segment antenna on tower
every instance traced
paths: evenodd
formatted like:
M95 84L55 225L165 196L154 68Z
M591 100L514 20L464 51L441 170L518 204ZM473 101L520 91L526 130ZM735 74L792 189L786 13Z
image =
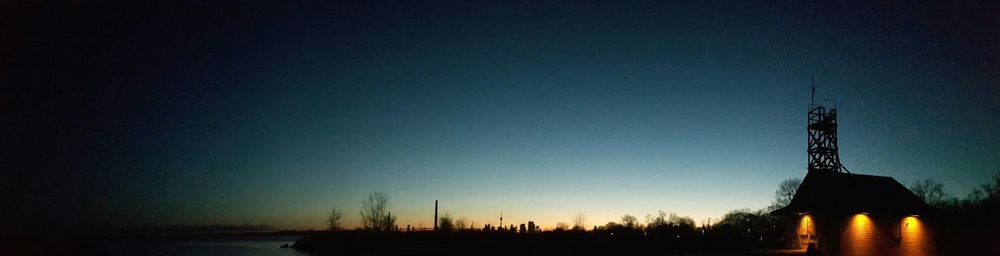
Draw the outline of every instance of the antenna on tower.
M814 104L815 94L816 89L815 88L815 78L813 75L811 78L811 88L812 86L811 93L811 101L810 106L811 108Z

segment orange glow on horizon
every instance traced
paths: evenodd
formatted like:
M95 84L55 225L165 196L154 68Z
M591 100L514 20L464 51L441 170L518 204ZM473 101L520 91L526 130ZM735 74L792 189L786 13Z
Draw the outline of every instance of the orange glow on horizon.
M878 255L875 245L875 232L876 232L874 224L869 216L865 214L854 214L851 219L850 222L844 232L842 243L842 255Z

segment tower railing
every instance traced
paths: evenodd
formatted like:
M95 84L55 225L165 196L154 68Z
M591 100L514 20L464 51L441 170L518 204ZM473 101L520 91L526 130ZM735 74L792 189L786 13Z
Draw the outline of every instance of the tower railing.
M829 109L822 105L810 105L811 108L808 113L808 121L807 125L808 137L808 169L811 173L812 171L835 172L849 172L840 162L837 138L837 110L834 102Z

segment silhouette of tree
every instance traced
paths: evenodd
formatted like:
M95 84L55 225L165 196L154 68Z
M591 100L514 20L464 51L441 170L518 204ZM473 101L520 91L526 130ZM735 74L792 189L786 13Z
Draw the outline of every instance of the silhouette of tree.
M628 229L636 229L637 227L638 220L635 216L628 214L626 214L621 217L621 221L623 226Z
M380 192L369 193L368 201L364 201L361 213L363 227L367 230L374 231L390 231L395 226L396 216L391 215L388 209L388 204L389 196Z
M457 230L461 230L465 229L468 221L467 220L465 217L462 217L455 221L455 227Z
M777 209L788 205L792 200L797 190L801 183L801 179L797 178L792 178L784 180L780 183L778 188L775 193L775 201L772 205L772 208Z
M695 230L695 222L689 217L683 217L673 213L668 213L660 209L656 215L647 215L646 220L646 226L644 230L649 236L658 237L669 237L674 238L683 236L684 237L692 236Z
M587 216L582 213L578 213L574 216L573 221L574 224L572 228L575 231L583 231L585 230L586 220Z
M622 226L614 222L609 221L609 222L604 225L605 226L599 227L603 230L613 230L617 229L621 227Z
M993 184L987 184L981 187L983 190L987 191L988 197L991 198L995 199L1000 198L1000 172L993 174Z
M563 222L558 222L555 227L554 231L564 231L568 230L569 227L567 223Z
M445 213L442 217L439 218L439 230L442 231L450 231L454 229L454 224L453 220L449 214Z
M694 229L695 225L695 223L693 219L689 217L685 216L681 217L676 214L672 213L670 213L668 218L667 223L672 226L677 227Z
M922 200L928 204L937 207L944 206L948 201L949 196L944 191L943 184L932 179L926 179L924 180L918 181L910 186L910 190Z
M990 208L996 208L1000 207L1000 173L996 173L993 177L992 183L983 184L978 188L974 189L967 197L963 203L966 208L981 208L985 207Z
M731 211L723 216L723 219L713 226L715 230L744 239L761 239L764 237L770 237L780 232L777 223L778 219L770 215L768 210L764 209L753 211L749 209L740 209Z
M335 207L331 212L331 215L328 219L328 226L329 230L334 231L339 231L342 227L340 222L342 218L343 214L340 210Z
M647 214L646 219L646 224L647 228L653 228L664 227L668 225L667 219L668 217L668 213L662 210L659 210L657 215L655 216Z

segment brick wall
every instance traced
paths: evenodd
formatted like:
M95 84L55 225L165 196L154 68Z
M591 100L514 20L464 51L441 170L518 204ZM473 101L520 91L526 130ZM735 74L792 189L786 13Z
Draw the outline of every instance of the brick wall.
M899 217L874 216L865 214L856 214L845 217L837 218L816 225L832 225L839 228L835 230L817 226L821 236L825 236L821 241L820 247L829 253L837 255L854 256L884 255L893 256L931 256L935 255L934 239L930 227L925 220L915 216Z
M878 228L874 220L869 216L865 214L855 214L848 219L841 236L841 255L848 256L868 256L881 255L880 241L884 232L879 232Z

